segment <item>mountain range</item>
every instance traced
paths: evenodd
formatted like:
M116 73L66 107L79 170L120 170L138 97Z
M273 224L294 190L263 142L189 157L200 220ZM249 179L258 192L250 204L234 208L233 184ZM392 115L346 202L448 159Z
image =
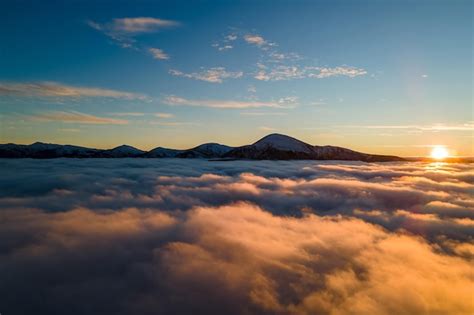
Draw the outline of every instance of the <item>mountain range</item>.
M289 136L278 134L270 134L252 144L237 147L233 147L215 143L206 143L193 148L182 150L158 147L149 151L143 151L128 145L122 145L112 149L98 149L69 145L52 144L37 142L30 145L8 144L0 144L0 158L121 158L127 157L140 158L190 158L213 159L239 159L262 160L350 160L370 162L401 161L405 159L395 156L367 154L336 146L318 146L309 144Z

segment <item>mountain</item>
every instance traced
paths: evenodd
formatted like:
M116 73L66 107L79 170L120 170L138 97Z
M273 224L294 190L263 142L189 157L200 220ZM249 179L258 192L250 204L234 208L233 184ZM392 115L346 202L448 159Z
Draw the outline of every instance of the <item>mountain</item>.
M122 145L112 149L104 150L101 151L100 154L103 157L119 158L128 157L137 157L141 156L147 152L143 151L131 146L126 145Z
M288 136L279 134L271 134L250 145L234 148L222 156L226 158L248 159L267 160L284 160L297 159L320 160L353 160L369 162L400 161L404 159L395 156L377 155L361 153L345 148L333 146L314 146Z
M200 145L191 149L186 150L176 156L182 158L217 158L221 157L228 152L234 148L216 143L206 143L201 145Z
M121 158L125 157L162 158L167 158L238 159L263 160L300 160L304 159L311 160L350 160L370 162L403 161L404 159L394 156L367 154L336 146L314 146L283 134L271 134L252 144L238 147L232 147L216 143L206 143L187 150L181 150L159 147L146 152L127 145L122 145L112 149L103 150L69 145L62 145L37 142L30 145L0 144L0 158L56 158L60 157L83 158Z
M170 149L168 148L158 147L154 149L153 149L148 152L144 154L144 157L149 158L173 158L178 157L176 156L184 151L182 150Z
M91 157L95 157L102 150L77 146L52 144L39 142L28 145L6 144L0 145L0 157L13 158L46 158L69 157L78 157L82 158Z

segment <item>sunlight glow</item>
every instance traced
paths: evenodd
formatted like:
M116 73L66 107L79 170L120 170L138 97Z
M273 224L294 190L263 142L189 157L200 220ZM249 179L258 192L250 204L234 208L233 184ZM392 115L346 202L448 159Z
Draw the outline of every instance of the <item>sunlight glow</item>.
M449 153L445 146L438 145L433 148L431 152L431 157L434 159L438 160L442 160L448 157L449 155Z

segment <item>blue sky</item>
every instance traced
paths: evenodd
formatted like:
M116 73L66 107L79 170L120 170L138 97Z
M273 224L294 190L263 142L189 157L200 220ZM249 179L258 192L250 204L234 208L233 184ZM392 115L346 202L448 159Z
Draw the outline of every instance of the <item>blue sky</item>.
M446 145L452 154L473 155L472 52L472 1L217 1L9 1L0 13L2 46L0 52L0 142L30 143L36 141L67 143L99 147L111 147L125 143L145 149L161 146L184 148L208 141L237 145L249 143L271 132L286 133L313 144L333 144L370 152L406 155L427 155L433 145Z

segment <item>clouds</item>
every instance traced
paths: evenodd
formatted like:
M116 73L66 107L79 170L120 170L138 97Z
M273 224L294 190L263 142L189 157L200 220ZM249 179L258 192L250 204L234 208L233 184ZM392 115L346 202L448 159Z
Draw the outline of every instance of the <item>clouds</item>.
M52 111L46 113L28 116L30 120L42 122L51 122L56 121L66 123L88 124L109 125L124 125L129 124L127 120L111 118L95 116L96 115L87 114L74 111L67 112L63 111Z
M214 68L204 69L200 72L186 73L182 73L184 72L178 70L172 69L169 72L170 75L182 77L214 83L222 83L226 79L230 79L228 78L234 79L243 77L243 72L240 71L236 72L232 72L228 71L223 67L212 67Z
M36 97L64 97L69 98L92 97L101 97L131 100L141 100L143 101L149 98L145 95L136 93L107 89L92 87L85 87L73 86L55 82L33 82L29 83L9 82L0 82L0 95L9 96Z
M278 101L267 102L255 101L241 101L219 100L205 100L187 99L182 97L176 96L169 96L164 99L164 103L169 105L178 106L192 106L213 108L220 109L237 109L260 108L264 107L273 108L278 108L282 109L289 108L293 108L297 103L297 98L292 97L279 99Z
M180 23L177 21L151 17L128 17L124 18L118 18L106 23L99 23L92 21L87 21L87 25L107 36L123 48L129 48L147 52L152 55L154 59L163 60L169 59L169 55L164 52L163 49L150 47L144 47L138 44L136 38L137 36L149 33L155 33L163 30L180 26Z
M118 33L124 33L135 34L142 33L155 32L164 28L175 27L179 25L179 23L175 21L156 18L148 17L137 17L133 18L118 18L109 23L100 25L101 24L96 24L100 30L106 30Z
M262 36L254 34L247 34L243 36L244 40L249 44L254 45L264 50L266 50L270 48L271 46L275 46L275 44L264 39Z
M254 78L261 81L276 81L296 79L313 78L321 79L325 78L345 76L351 78L367 74L366 70L360 68L345 66L340 66L332 68L327 67L299 66L288 66L284 65L268 66L260 64L259 69L255 74Z
M165 60L169 59L169 57L162 49L154 48L149 48L148 50L153 57L154 59Z
M472 170L468 164L445 164L435 169L424 163L396 163L380 164L292 161L245 161L223 162L168 160L65 160L17 160L1 161L0 198L0 278L0 293L4 298L2 308L11 313L83 313L85 304L89 314L158 314L198 312L209 314L417 314L468 314L472 312L472 239L473 235Z

